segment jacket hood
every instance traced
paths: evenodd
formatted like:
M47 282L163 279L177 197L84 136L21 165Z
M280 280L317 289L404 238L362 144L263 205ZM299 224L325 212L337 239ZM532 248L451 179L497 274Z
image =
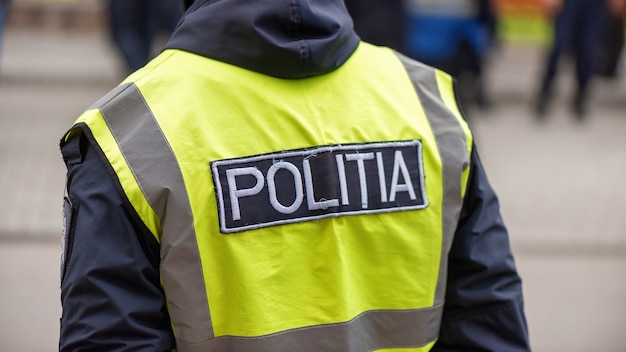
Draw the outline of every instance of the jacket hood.
M344 63L356 49L360 40L353 30L353 24L342 0L196 0L184 15L168 42L165 48L183 50L275 77L291 79L301 78L324 74L333 71Z

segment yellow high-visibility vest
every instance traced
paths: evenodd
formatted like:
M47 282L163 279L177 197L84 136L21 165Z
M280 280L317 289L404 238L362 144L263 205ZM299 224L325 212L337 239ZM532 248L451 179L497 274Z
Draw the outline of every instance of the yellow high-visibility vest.
M428 351L437 340L445 290L447 257L462 206L473 137L457 109L450 76L386 49L362 43L349 60L337 70L326 75L296 80L277 79L183 51L167 50L87 110L65 137L65 141L83 132L99 147L114 172L123 194L161 246L161 275L178 351Z

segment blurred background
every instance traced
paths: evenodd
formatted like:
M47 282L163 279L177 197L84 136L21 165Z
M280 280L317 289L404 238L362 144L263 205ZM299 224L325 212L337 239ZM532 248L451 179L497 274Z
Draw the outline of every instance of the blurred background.
M533 349L538 352L583 351L626 352L626 93L623 1L581 0L505 0L484 1L442 0L346 0L358 33L368 41L386 45L448 71L457 78L461 100L491 182L498 193L525 291L526 309ZM128 8L113 12L115 7L142 1L122 0L122 4L99 0L0 0L0 351L56 351L60 312L59 267L62 201L65 169L57 146L61 135L81 112L118 83L136 65L157 52L180 13L174 8L148 11L145 0L138 15ZM141 32L138 40L127 29ZM128 29L128 23L144 27ZM604 4L596 9L588 3Z

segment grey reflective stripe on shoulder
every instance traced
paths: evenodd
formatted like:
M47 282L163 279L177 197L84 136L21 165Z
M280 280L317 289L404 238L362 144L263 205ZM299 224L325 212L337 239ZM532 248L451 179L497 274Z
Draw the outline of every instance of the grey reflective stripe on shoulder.
M178 165L176 158L152 113L136 85L129 83L118 87L98 102L98 106L125 159L149 203L161 221L162 225L161 250L161 276L164 283L175 334L179 338L189 341L205 341L213 337L213 332L204 283L202 270L201 261L197 245L192 212L181 171ZM202 336L187 336L189 332L201 332ZM192 325L193 329L181 328ZM175 251L168 251L175 246Z
M447 107L442 99L437 82L436 73L434 69L396 52L396 54L408 72L434 134L442 162L443 186L444 191L443 208L443 235L442 258L435 300L435 304L442 304L445 298L448 259L448 254L452 244L463 202L461 186L462 174L469 164L467 141L464 130L453 112Z

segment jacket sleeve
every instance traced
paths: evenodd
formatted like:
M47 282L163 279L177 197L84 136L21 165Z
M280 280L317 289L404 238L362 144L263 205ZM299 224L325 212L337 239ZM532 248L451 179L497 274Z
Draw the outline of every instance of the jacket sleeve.
M134 213L126 206L96 149L87 142L87 138L82 134L73 138L62 146L62 152L67 168L67 194L64 205L64 245L61 268L61 294L62 312L59 347L59 351L168 351L175 347L164 297L160 284L158 243L150 233L133 219Z
M489 183L480 161L476 148L472 149L470 173L466 195L458 226L449 256L448 277L445 305L439 339L433 351L443 352L464 351L490 351L499 352L530 351L527 328L523 305L522 285L516 269L509 242L508 234L501 217L497 198Z

